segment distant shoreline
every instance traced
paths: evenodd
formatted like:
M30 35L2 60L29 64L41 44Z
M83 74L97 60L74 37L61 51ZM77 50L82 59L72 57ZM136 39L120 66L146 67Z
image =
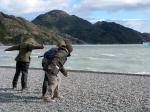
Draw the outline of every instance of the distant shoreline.
M136 73L138 74L134 73L125 73L121 72L123 73L119 72L105 72L95 71L81 70L68 70L68 72L72 72L85 73L91 73L102 74L106 74L111 75L109 74L114 75L122 75L135 76L139 76L150 77L150 74L140 74ZM15 67L13 66L0 66L0 68L8 68L15 69ZM42 68L36 68L30 67L31 70L42 70Z
M102 45L143 45L143 43L139 44L121 44L117 43L119 44L71 44L74 46L81 46L79 45L84 46L90 45L89 46ZM0 43L0 47L3 46L11 46L16 44L7 44L7 45ZM56 46L54 44L46 45L48 44L44 45L45 46ZM18 42L18 44L19 44L19 43Z

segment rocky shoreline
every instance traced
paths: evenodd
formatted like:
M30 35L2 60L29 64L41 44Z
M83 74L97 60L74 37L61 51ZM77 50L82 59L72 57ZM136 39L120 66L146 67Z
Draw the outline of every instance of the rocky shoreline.
M60 93L65 97L64 100L58 100L55 102L44 102L41 98L41 90L44 74L42 70L34 69L30 69L29 72L28 83L29 87L27 93L21 93L20 88L20 79L19 81L17 90L11 90L11 83L15 70L14 68L10 68L0 67L0 86L1 84L0 91L0 112L150 112L150 76L145 76L116 74L112 74L85 72L74 72L76 71L69 72L69 77L67 78L60 74L62 78L60 90Z

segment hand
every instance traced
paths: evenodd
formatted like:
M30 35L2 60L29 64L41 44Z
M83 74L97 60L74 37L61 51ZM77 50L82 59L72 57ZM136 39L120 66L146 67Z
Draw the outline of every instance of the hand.
M37 48L42 49L44 48L44 45L43 44L39 44L38 43Z
M42 43L41 48L42 49L44 49L44 45Z
M63 75L66 77L68 77L68 74Z
M52 68L52 66L50 65L48 65L48 70L51 70Z
M44 48L44 44L42 44L42 50Z

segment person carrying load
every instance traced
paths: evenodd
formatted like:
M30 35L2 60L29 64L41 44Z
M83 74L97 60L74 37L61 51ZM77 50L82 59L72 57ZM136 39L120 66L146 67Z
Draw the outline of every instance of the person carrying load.
M42 99L45 101L55 101L55 99L61 99L64 97L59 94L60 80L60 76L58 75L59 71L66 77L68 76L68 74L63 65L64 65L67 60L68 57L72 55L69 54L72 52L73 48L71 44L68 40L63 40L59 42L58 43L56 48L52 48L44 54L42 61L42 66L45 73L44 82L43 80L42 95ZM46 93L48 92L48 94L46 97Z

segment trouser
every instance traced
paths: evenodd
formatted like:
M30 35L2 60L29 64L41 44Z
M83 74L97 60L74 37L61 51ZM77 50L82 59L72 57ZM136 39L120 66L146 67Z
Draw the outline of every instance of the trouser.
M12 85L13 83L13 87L14 89L17 85L18 80L20 75L20 73L22 73L21 82L22 89L28 88L27 87L27 79L29 66L29 62L25 62L17 61L16 64L16 70L13 80Z
M60 75L52 75L46 72L45 71L44 83L43 81L42 95L45 96L46 94L46 92L48 92L51 98L52 97L55 98L53 97L58 97L59 96L59 92L60 80L61 80L59 76Z

